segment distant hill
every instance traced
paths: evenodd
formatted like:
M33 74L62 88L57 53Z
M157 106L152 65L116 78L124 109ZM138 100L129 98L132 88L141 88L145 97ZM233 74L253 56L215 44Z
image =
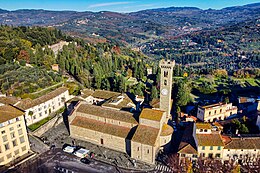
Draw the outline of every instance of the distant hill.
M49 26L58 28L71 34L71 35L78 36L91 40L99 40L106 39L118 41L122 43L134 45L151 40L152 39L170 38L174 36L188 34L195 31L220 27L225 25L229 25L260 18L260 3L224 8L220 10L209 9L205 10L193 7L175 7L152 9L129 13L121 13L102 11L104 12L87 12L65 11L30 10L18 10L14 11L0 10L0 24L14 25L39 26Z

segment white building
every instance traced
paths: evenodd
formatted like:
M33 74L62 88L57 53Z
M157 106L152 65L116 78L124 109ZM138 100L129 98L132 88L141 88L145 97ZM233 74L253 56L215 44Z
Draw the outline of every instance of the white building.
M16 107L20 109L25 111L25 117L27 126L28 125L30 125L39 121L45 118L51 114L51 113L56 111L63 107L64 106L64 102L68 101L70 98L70 96L67 88L63 87L61 87L47 94L36 99L24 99L15 104Z
M239 160L244 161L253 160L259 157L260 157L260 137L238 137L234 138L230 138L230 142L225 145L223 152L223 160L230 160L228 159Z
M199 107L197 113L197 118L201 120L201 121L208 122L212 122L216 120L223 120L227 118L232 115L236 115L238 110L236 106L232 106L232 103L227 103L229 104L223 103L218 103L216 104Z

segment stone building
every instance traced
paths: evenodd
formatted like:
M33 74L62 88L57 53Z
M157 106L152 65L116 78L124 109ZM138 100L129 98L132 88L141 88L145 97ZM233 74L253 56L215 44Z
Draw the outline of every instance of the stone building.
M30 147L28 138L27 133L24 116L24 112L15 108L12 106L7 105L4 105L0 106L0 165L5 165L13 161L14 161L25 154L30 150Z
M69 119L70 123L70 133L72 138L82 139L90 142L99 145L126 153L133 158L150 164L154 164L157 153L160 149L167 150L169 147L173 131L172 127L166 124L170 118L171 120L171 103L172 78L174 63L174 61L169 61L161 60L160 63L161 73L160 104L160 108L156 109L150 109L146 108L142 110L140 115L135 117L130 113L132 109L136 109L135 105L127 95L115 92L99 90L83 90L82 97L86 103L80 103L75 109L72 115ZM90 105L95 104L101 106Z
M51 113L56 111L63 107L64 106L64 102L68 101L70 98L70 96L67 88L63 87L61 87L57 89L40 97L35 99L31 99L29 98L21 100L15 104L13 105L20 109L25 111L25 117L27 126L28 125L30 125L39 121L45 118L51 114Z
M197 113L197 118L201 120L201 121L208 122L212 122L216 120L223 120L229 117L229 116L237 114L237 110L238 110L236 106L232 106L232 103L227 104L225 103L218 103L216 104L199 107Z
M70 122L70 133L72 138L74 138L88 141L92 143L123 152L128 154L134 158L151 164L155 164L155 157L159 149L165 146L170 142L173 129L166 124L166 113L160 110L146 109L143 110L139 118L139 124L135 119L131 113L125 111L121 111L88 104L81 102L75 109L69 120Z

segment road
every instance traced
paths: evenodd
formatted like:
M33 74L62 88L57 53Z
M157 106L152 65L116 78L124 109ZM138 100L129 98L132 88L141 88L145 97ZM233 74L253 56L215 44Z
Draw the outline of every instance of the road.
M41 154L36 158L18 166L17 168L13 170L13 172L20 173L54 173L58 172L79 173L114 173L121 172L114 166L103 163L98 161L93 160L92 159L90 164L85 164L80 162L80 158L77 157L72 154L69 154L64 152L60 149L54 149Z

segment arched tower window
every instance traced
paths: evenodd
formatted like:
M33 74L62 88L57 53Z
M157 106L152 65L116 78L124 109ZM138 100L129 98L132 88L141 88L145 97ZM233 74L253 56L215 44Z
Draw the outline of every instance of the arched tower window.
M167 80L164 80L164 85L167 86Z
M164 77L168 77L168 71L164 71Z

